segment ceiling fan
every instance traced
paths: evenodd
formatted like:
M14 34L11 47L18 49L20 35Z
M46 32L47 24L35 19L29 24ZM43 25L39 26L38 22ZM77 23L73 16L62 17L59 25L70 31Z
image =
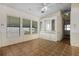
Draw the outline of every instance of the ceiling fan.
M42 6L43 4L43 8L41 9L41 13L45 13L47 11L48 7L47 8L47 3L43 3Z

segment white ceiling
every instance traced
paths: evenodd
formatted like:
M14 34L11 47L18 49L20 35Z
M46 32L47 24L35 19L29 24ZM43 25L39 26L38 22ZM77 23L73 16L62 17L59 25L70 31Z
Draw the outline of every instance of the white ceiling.
M46 12L45 13L41 13L41 9L43 8L43 3L7 3L5 4L1 4L3 5L7 5L5 6L11 7L24 12L29 13L33 15L38 17L42 17L53 13L59 10L63 10L67 9L71 7L71 4L67 3L46 3L46 5L48 8Z

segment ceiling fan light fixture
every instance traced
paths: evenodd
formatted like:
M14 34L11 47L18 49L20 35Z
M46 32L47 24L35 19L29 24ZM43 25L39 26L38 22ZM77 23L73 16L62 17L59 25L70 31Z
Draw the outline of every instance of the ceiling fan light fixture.
M41 13L43 13L47 11L47 7L46 6L41 9Z

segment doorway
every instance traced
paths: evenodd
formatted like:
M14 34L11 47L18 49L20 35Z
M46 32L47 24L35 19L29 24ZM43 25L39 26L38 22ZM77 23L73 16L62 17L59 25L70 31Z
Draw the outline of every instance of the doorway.
M62 41L63 41L68 44L70 45L70 15L71 9L67 9L62 12L63 18L63 37Z
M70 39L70 20L64 20L64 39Z

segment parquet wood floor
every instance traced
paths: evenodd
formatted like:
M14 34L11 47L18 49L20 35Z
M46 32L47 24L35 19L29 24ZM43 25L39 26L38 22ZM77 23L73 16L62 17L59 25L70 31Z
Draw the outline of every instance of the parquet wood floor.
M21 43L8 46L1 48L0 49L0 55L3 56L79 56L79 47L74 47L70 46L68 39L67 41L66 39L59 42L55 42L43 39L37 39L33 40Z

